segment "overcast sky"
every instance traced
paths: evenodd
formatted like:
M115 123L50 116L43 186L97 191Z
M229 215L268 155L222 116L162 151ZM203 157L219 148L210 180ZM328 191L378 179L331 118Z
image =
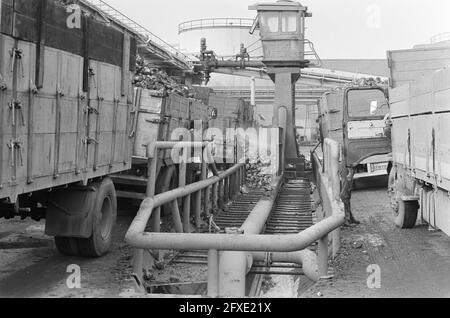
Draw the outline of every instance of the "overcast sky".
M428 43L433 35L444 32L450 32L450 0L433 0L429 1L419 0L306 0L301 2L313 13L313 17L307 20L307 37L315 43L316 49L322 58L385 58L387 50L403 49L410 48L414 45ZM253 4L259 0L122 0L104 0L170 43L179 43L177 29L179 23L192 19L222 17L232 17L255 18L255 11L248 11L248 5Z

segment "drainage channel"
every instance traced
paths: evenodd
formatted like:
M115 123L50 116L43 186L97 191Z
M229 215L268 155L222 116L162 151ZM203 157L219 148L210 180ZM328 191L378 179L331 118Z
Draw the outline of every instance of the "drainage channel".
M268 220L265 233L269 235L282 234L293 234L298 233L308 228L313 225L311 193L311 187L308 179L303 178L299 179L287 180L279 193L274 210ZM223 232L227 228L238 228L242 226L256 205L264 196L266 192L256 189L244 194L240 194L236 199L220 213L212 219L213 223L208 228ZM288 264L274 263L260 263L256 262L253 266L249 274L248 295L254 297L259 295L264 277L275 275L304 276L301 266ZM207 251L198 251L193 250L182 252L172 260L172 263L177 264L207 265Z

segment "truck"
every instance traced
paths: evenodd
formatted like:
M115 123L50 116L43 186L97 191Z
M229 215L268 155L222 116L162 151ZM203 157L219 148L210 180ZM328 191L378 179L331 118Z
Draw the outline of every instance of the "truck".
M386 122L385 117L389 112L387 89L381 86L353 86L355 87L340 88L324 94L319 102L319 133L322 143L325 138L330 138L341 144L343 155L343 166L354 171L353 180L378 176L387 175L390 150L389 137L385 135Z
M134 33L112 22L107 24L86 7L80 17L80 28L67 28L68 14L65 7L56 1L2 0L1 4L0 67L0 217L12 218L18 215L23 218L30 217L37 221L45 218L45 231L47 235L54 237L57 248L62 254L95 257L103 256L111 246L112 232L117 213L117 203L115 187L109 175L130 169L132 164L130 134L133 129L133 93L131 82L136 59L137 41Z
M432 228L441 230L450 236L450 142L448 137L450 133L450 68L446 67L435 71L429 71L422 77L397 87L390 89L391 114L392 126L392 146L393 168L390 174L389 183L389 191L395 218L395 224L401 228L413 228L419 221L427 224Z
M217 149L216 154L212 153L219 169L235 162L236 146L234 141L233 153L226 153L225 141L226 128L245 127L254 127L253 112L253 107L247 102L239 98L234 98L216 94L212 91L205 94L207 89L194 86L192 89L194 97L189 98L173 94L161 95L154 91L141 88L134 88L134 103L137 114L135 128L132 134L133 139L132 160L131 169L111 176L119 190L118 197L129 200L132 205L139 206L142 200L146 198L146 190L148 170L147 146L152 142L161 141L178 141L181 137L196 141L211 140L211 150ZM200 158L196 158L194 152L187 166L186 179L180 182L179 177L179 164L173 160L170 151L165 151L158 161L157 176L157 193L165 191L198 181L200 177ZM185 132L189 131L189 136L185 136ZM219 151L219 147L223 147L223 151Z
M341 187L340 197L345 206L346 219L347 225L360 223L354 218L351 208L351 193L357 179L371 177L388 174L390 148L390 140L388 135L386 116L389 112L389 105L387 88L376 85L359 86L355 85L343 88L338 88L323 95L319 103L319 132L322 148L326 138L336 141L340 145L341 155L339 176Z

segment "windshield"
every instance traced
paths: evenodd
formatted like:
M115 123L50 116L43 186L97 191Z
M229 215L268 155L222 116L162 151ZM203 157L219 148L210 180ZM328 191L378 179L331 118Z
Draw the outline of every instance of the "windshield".
M348 92L348 112L350 117L384 117L389 111L389 109L386 98L384 94L381 90L375 89L369 89L365 90L352 90Z

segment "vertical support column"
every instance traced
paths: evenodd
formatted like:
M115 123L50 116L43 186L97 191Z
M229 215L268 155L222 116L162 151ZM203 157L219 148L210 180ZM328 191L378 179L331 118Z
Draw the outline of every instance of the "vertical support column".
M208 164L207 162L208 158L207 154L207 150L206 147L203 151L202 162L201 170L202 180L206 180L208 177ZM209 215L209 187L207 187L207 188L203 190L204 211L204 212L208 217Z
M212 208L213 214L218 208L218 183L215 183L212 187Z
M329 241L328 239L328 235L325 235L318 243L318 272L319 278L325 277L328 276L328 258L329 254L328 245Z
M256 106L256 79L255 77L251 77L251 102L250 100L251 106Z
M195 192L195 217L196 227L198 230L201 226L201 204L202 190Z
M179 173L179 187L181 188L186 186L187 166L188 149L191 149L187 147L186 147L181 150L183 151L182 152ZM182 199L183 221L183 228L185 233L189 233L190 231L190 194Z
M219 209L223 209L224 205L224 180L220 180L218 184L218 207Z
M227 178L224 178L224 205L226 205L229 201L230 196L229 191L229 177L225 177Z
M172 215L174 223L174 226L177 233L183 233L183 226L180 215L178 204L177 200L173 200L171 206L172 204Z
M247 272L247 254L244 252L221 252L219 258L219 267L220 271L219 276L219 297L226 297L241 298L245 297L245 292L246 282L245 280Z
M189 195L185 197L183 201L183 225L184 233L190 233L190 229L191 205L191 195Z
M286 159L298 159L298 145L296 141L295 120L295 85L300 75L300 70L290 69L284 70L276 69L273 70L275 79L275 99L273 116L273 127L280 127L285 130L286 138L285 143L284 141ZM286 122L281 122L279 116L279 107L286 107L287 114L286 118Z
M146 197L153 197L155 194L157 171L158 155L158 151L156 147L153 149L147 149L147 153L148 161L147 165L148 169L148 176L146 192ZM136 287L142 292L143 292L141 284L144 273L143 274L144 258L144 249L134 249L133 256L133 272L139 282ZM160 207L153 212L151 222L151 227L153 232L160 232ZM159 253L156 257L159 258Z
M208 255L208 284L207 289L208 287L207 295L210 297L214 297L212 298L218 297L219 293L219 255L217 250L209 250Z

